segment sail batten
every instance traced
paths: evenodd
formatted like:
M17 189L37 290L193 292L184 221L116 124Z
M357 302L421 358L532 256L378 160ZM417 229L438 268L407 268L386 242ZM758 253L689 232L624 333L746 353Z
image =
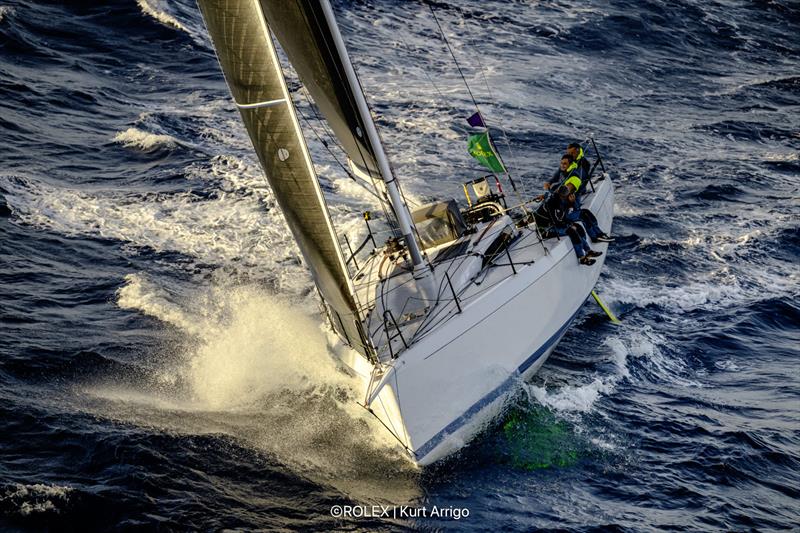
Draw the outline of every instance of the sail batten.
M352 346L363 354L370 350L357 340L363 338L357 304L340 245L330 219L326 204L306 146L260 2L256 0L198 0L199 4L226 80L264 171L280 207L329 313L338 318L331 325Z
M287 100L284 98L280 98L282 99L270 100L261 102L242 104L244 103L235 102L236 106L241 109L249 109L261 107L273 107L271 106L286 104Z

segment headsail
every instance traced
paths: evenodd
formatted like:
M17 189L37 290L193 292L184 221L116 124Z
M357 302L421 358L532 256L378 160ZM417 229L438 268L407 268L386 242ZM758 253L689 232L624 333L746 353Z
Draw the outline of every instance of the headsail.
M333 326L348 343L362 353L368 353L349 278L338 241L331 224L326 205L303 138L261 7L257 0L199 0L199 4L225 77L271 187L326 305Z
M288 57L290 62L322 113L347 154L351 164L355 166L357 173L367 174L380 182L380 172L374 149L366 133L366 128L357 110L356 97L348 83L344 65L337 49L332 29L326 20L322 3L317 0L260 0L263 12L269 25Z
M416 279L427 278L431 267L424 261L413 231L413 222L387 158L354 69L347 54L328 0L258 0L268 21L302 81L311 93L340 142L347 152L351 163L357 167L357 172L367 173L372 177L380 177L386 188L388 199L414 266Z

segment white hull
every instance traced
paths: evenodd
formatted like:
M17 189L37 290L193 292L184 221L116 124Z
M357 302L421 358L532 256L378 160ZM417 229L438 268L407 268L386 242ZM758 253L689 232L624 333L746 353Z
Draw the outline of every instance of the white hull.
M549 253L545 253L541 246L526 245L526 239L519 239L510 249L514 262L520 264L532 259L535 263L516 267L518 273L510 275L507 269L488 274L481 285L474 285L462 294L462 311L423 336L391 362L391 367L368 390L368 406L407 449L416 463L422 465L430 464L458 450L499 413L518 381L532 377L554 349L597 282L605 254L591 268L579 264L568 238L545 240ZM597 191L587 196L584 205L596 215L603 230L609 233L613 214L613 187L609 178L597 183ZM481 287L489 285L492 275L505 278L481 293ZM607 244L594 244L592 248L605 252Z

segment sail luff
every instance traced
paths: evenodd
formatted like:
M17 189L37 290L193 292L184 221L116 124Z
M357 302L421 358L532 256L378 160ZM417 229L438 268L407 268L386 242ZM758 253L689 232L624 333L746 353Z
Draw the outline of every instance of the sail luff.
M386 185L389 197L415 267L425 264L415 236L414 225L407 205L404 200L384 149L383 144L373 120L362 89L348 54L331 6L328 0L319 0L329 28L333 36L338 54L345 70L345 74L356 102L357 110L366 128L367 135L372 145L381 175Z
M324 214L323 218L331 238L337 244L332 248L335 250L340 272L344 274L343 278L347 284L347 292L350 297L352 310L356 313L358 319L357 306L354 298L355 290L346 265L336 232L332 224L325 199L321 189L307 145L298 120L296 111L291 99L280 62L272 40L271 34L259 2L255 0L253 2L258 10L262 26L276 72L276 78L280 80L280 85L283 93L283 97L287 103L287 108L292 118L292 123L294 127L309 174L313 177L313 189L316 194L318 203Z
M259 159L278 203L325 304L333 327L348 343L362 353L369 354L371 349L365 345L363 331L353 290L340 245L330 219L325 201L304 140L265 17L257 0L198 0L199 5L225 77Z
M400 192L356 74L348 55L330 4L325 0L260 0L267 20L295 70L348 155L353 169L361 169L381 183L388 194L390 207L405 238L415 266L423 264L409 212Z

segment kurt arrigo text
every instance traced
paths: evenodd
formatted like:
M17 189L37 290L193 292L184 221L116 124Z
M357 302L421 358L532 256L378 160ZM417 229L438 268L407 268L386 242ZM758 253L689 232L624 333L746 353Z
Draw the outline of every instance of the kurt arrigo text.
M362 505L333 505L330 510L331 517L339 518L379 518L394 519L417 518L434 518L458 520L469 517L470 511L467 507L437 506L424 506L420 507L408 506Z

